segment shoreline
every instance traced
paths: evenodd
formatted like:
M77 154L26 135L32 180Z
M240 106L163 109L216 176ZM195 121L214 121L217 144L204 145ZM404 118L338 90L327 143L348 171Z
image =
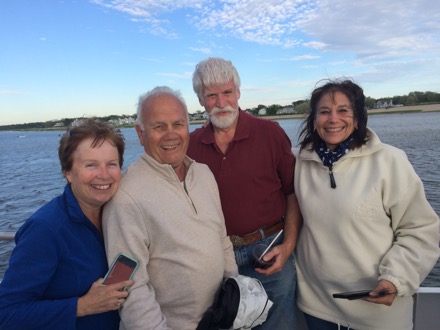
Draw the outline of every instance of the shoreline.
M385 114L407 113L416 112L440 112L440 102L435 104L415 105L411 106L407 106L384 108L372 109L368 110L368 115ZM262 116L258 116L259 118L263 118L271 120L298 119L304 119L308 114L288 114L286 115ZM53 127L49 128L34 128L3 130L5 131L21 131L19 132L28 131L65 131L67 127ZM190 124L202 124L206 121L203 119L201 120L193 120L188 123ZM130 128L136 125L121 125L119 126L113 126L116 128ZM1 128L0 131L3 131Z
M440 112L440 104L428 104L430 105L425 105L403 106L399 107L383 108L371 109L367 111L368 115L385 114L407 113L416 112ZM259 118L263 118L272 120L295 119L304 119L308 114L291 114L289 115L285 115L263 116L258 116ZM194 120L189 123L194 124L204 123L205 120Z

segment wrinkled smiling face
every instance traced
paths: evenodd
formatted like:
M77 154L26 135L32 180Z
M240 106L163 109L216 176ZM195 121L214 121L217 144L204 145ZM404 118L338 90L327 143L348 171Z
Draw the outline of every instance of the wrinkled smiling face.
M233 80L231 80L227 85L204 87L204 96L203 100L199 100L201 105L205 108L213 125L220 128L227 128L236 123L238 115L238 101L240 97L240 90L235 88Z
M186 154L189 142L189 134L188 119L185 111L181 103L173 95L164 94L152 98L144 104L142 120L144 127L136 126L136 128L141 145L143 145L146 153L158 162L162 164L170 164L175 170L183 165L183 160Z
M317 104L317 111L314 123L315 128L320 137L326 144L328 149L332 150L340 143L347 139L353 132L357 126L357 122L355 118L353 109L347 96L341 92L336 92L332 93L328 93L323 95Z
M65 173L66 178L71 185L71 188L82 210L99 207L105 204L116 192L121 179L121 172L119 164L119 154L117 148L108 141L105 141L100 145L92 147L93 139L89 138L81 142L73 154L73 158L72 169Z

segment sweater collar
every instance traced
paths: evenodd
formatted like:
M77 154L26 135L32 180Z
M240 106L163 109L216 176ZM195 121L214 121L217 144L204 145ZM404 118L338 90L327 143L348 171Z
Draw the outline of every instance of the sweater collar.
M382 149L383 148L383 144L380 139L373 130L367 127L367 131L368 139L367 143L359 147L352 150L341 159L339 160L342 161L345 159L353 158L372 154ZM308 150L312 147L309 145L302 149L297 156L303 160L309 160L318 162L323 163L317 153L313 150Z
M145 152L144 152L141 157L148 165L162 177L168 180L176 180L180 182L180 181L176 173L173 168L170 164L163 164L158 162L152 157ZM186 176L187 174L187 177L191 170L194 160L185 155L183 161L186 167L187 171Z
M334 163L338 161L342 157L346 155L346 154L350 152L349 144L353 141L353 134L351 134L348 139L340 143L332 150L328 149L326 144L322 139L319 144L315 146L315 151L319 156L325 166L332 168Z

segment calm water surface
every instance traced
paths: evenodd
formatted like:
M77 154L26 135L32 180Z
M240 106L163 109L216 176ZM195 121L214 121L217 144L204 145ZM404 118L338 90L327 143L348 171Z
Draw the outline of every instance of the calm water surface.
M62 193L65 183L60 171L57 150L61 132L44 132L0 132L0 231L16 231L24 221L40 207L58 195ZM377 133L382 141L395 146L405 151L414 167L424 183L427 197L436 212L440 215L440 176L439 172L440 152L440 112L428 113L373 115L369 117L368 125ZM136 160L143 150L139 144L134 128L121 129L126 140L125 166ZM279 122L293 143L296 147L301 120L297 119L279 120ZM9 257L15 243L0 242L0 280L7 266ZM440 261L425 281L422 286L440 286ZM200 125L191 125L192 130Z

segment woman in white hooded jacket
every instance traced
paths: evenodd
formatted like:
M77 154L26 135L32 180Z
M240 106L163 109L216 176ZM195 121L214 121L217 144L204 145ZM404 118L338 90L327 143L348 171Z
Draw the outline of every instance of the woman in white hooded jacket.
M351 81L330 81L314 90L311 97L311 111L300 133L300 150L297 156L295 171L295 190L304 220L296 250L298 278L298 306L305 314L309 329L412 329L412 296L439 258L439 218L426 199L423 185L403 151L382 143L374 132L367 127L367 116L363 89ZM339 292L363 290L371 290L367 298L357 300L335 299L332 295Z

